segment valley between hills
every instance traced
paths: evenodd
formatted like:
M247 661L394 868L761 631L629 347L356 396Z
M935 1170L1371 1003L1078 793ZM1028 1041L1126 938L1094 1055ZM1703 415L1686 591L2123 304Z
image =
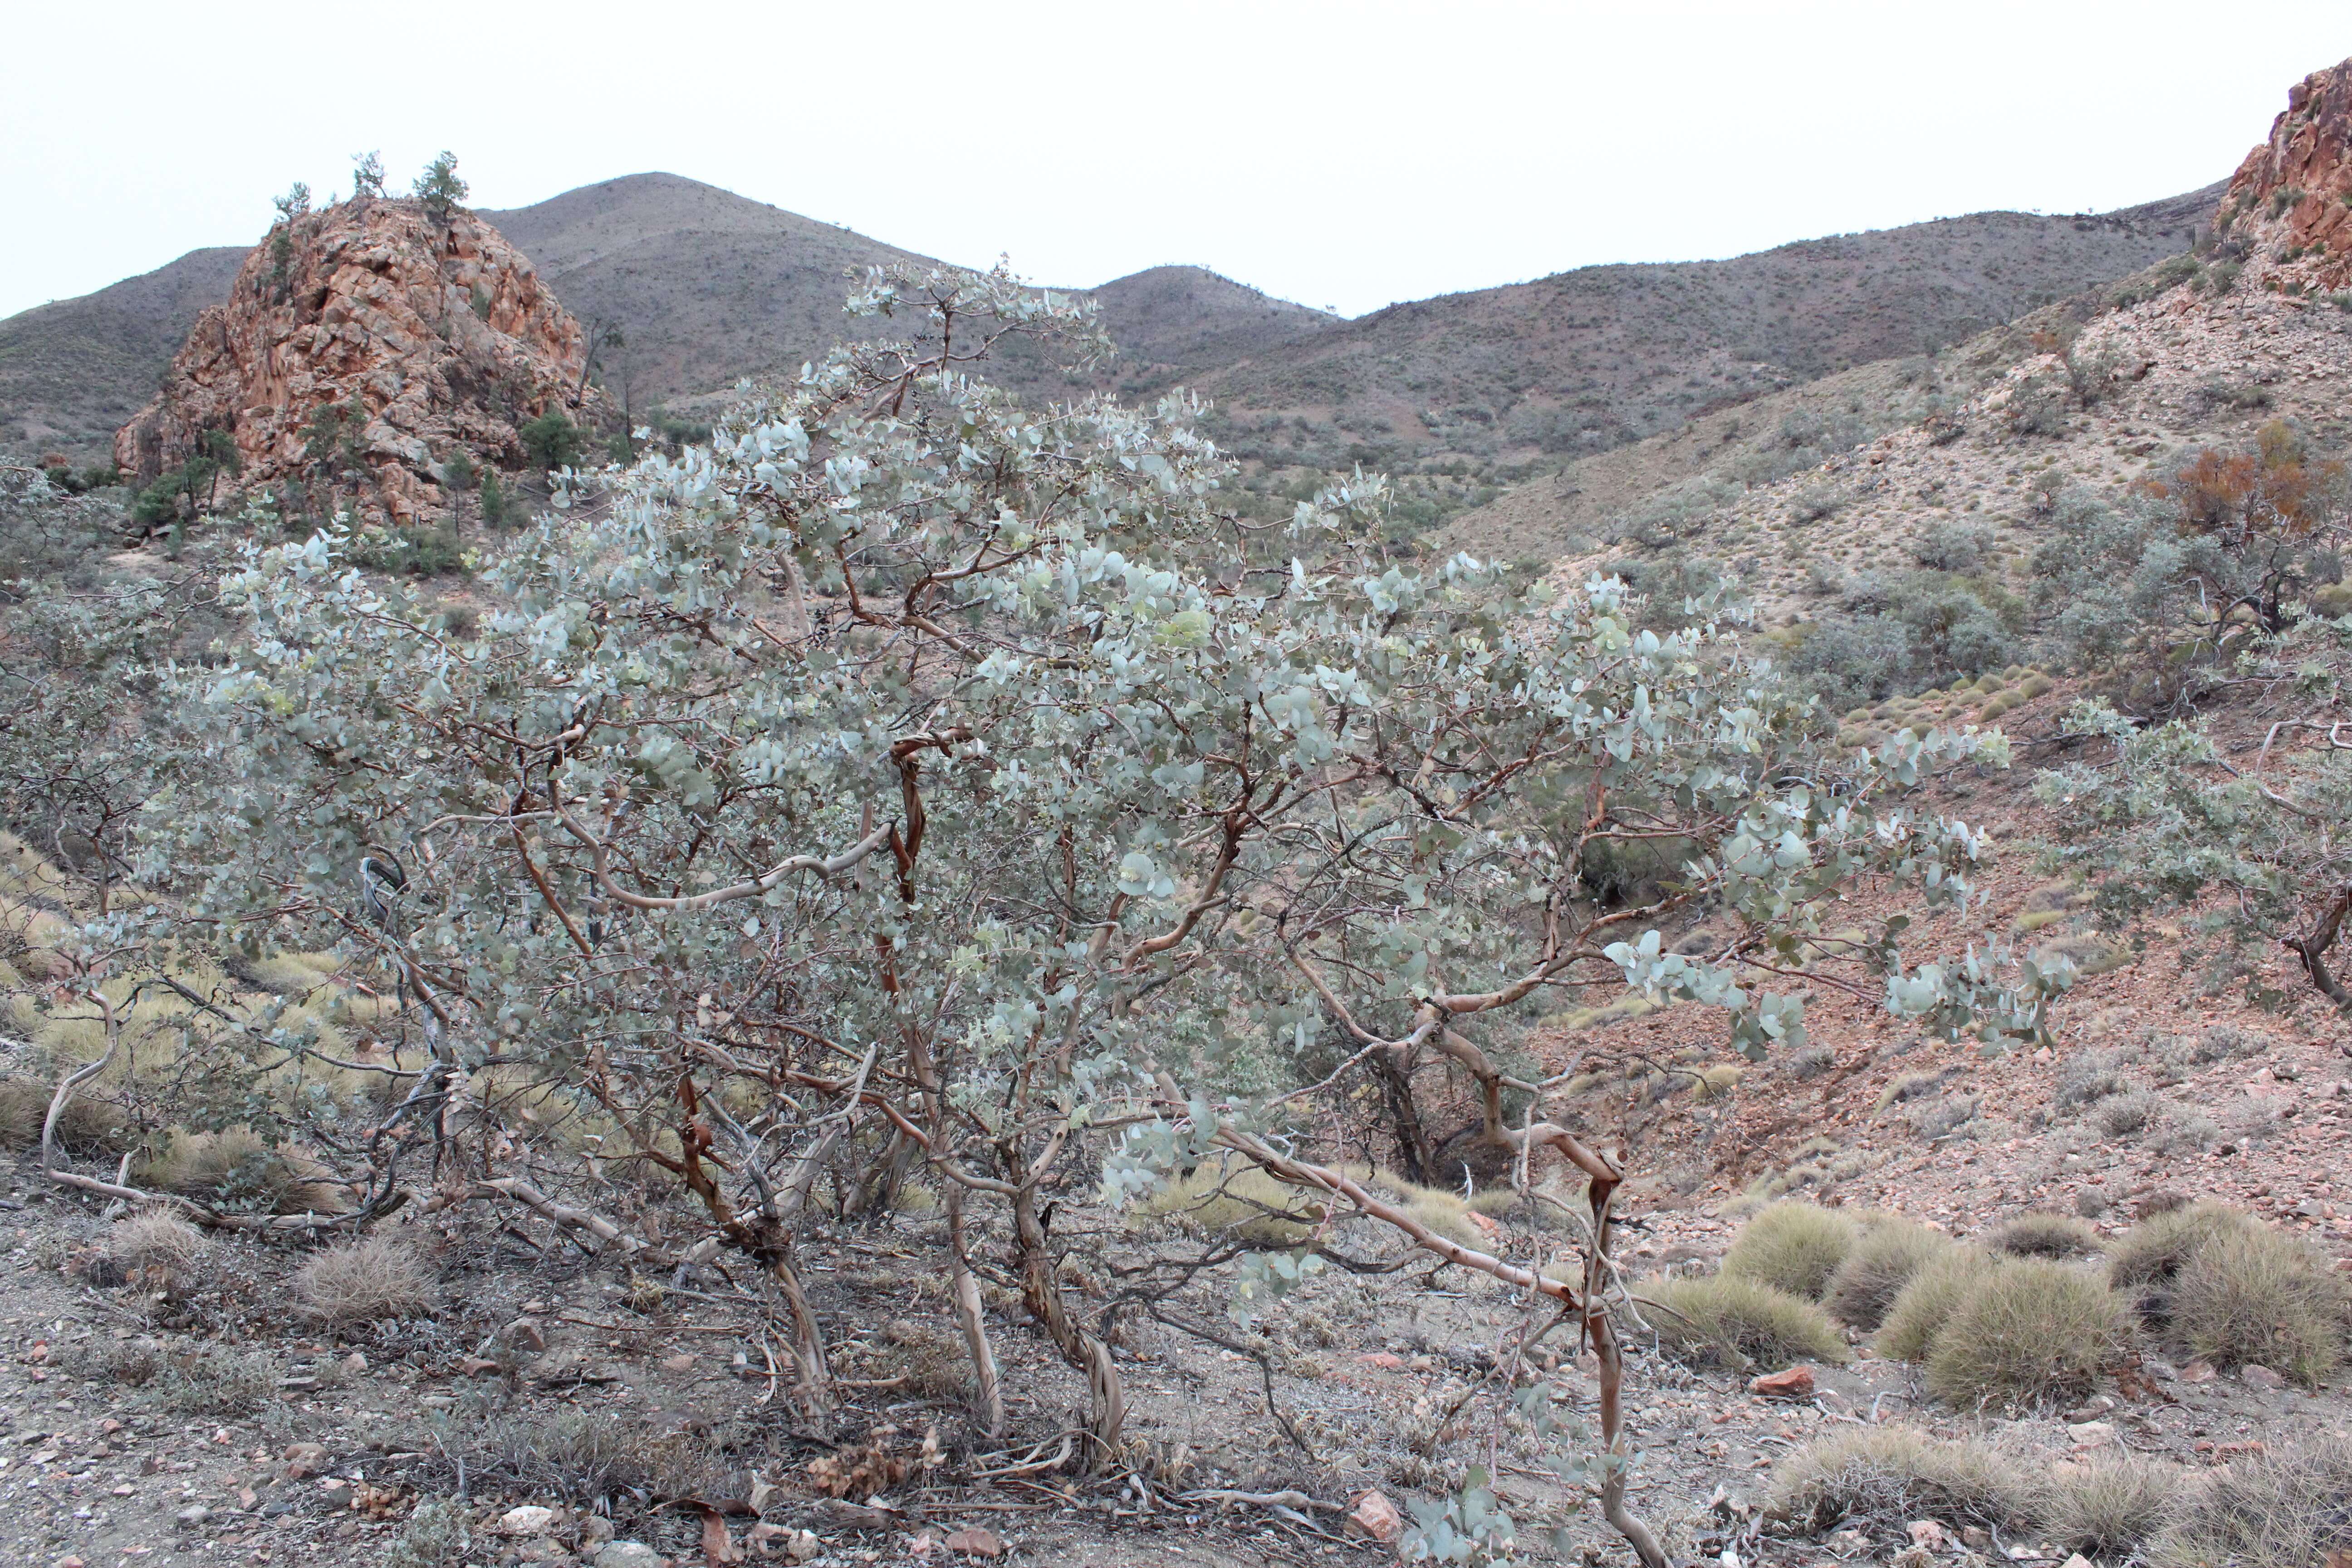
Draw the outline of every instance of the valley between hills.
M0 1557L30 1564L685 1564L1526 1563L2352 1568L2352 997L2343 978L2352 794L2352 60L2309 76L2237 171L2183 195L2103 215L1983 213L1701 263L1595 267L1339 319L1185 264L1072 289L987 277L666 173L624 176L505 212L467 209L455 167L282 208L267 235L0 321L0 1217L11 1298L0 1310Z

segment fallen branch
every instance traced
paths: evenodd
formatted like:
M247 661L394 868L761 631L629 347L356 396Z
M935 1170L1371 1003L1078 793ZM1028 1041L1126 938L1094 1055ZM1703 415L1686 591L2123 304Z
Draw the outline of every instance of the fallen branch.
M1265 1507L1281 1507L1297 1510L1313 1509L1329 1512L1346 1512L1346 1505L1314 1499L1300 1491L1291 1490L1260 1493L1210 1488L1179 1494L1178 1500L1188 1502L1210 1501Z
M562 1229L583 1233L596 1242L588 1249L596 1253L607 1246L616 1246L632 1260L641 1257L659 1267L672 1267L676 1261L668 1252L625 1232L601 1215L556 1202L520 1177L505 1177L477 1181L473 1185L473 1196L501 1195L523 1204Z
M310 1211L297 1215L239 1215L221 1212L181 1194L147 1191L69 1172L54 1170L45 1173L49 1180L61 1185L146 1205L174 1209L197 1225L212 1228L249 1231L320 1231L358 1226L397 1209L410 1199L406 1189L395 1189L377 1204L340 1215L323 1216Z

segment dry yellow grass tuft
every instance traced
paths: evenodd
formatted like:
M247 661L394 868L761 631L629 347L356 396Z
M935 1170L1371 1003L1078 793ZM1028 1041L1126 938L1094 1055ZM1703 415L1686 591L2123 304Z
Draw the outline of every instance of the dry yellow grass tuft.
M434 1269L414 1247L389 1236L378 1235L342 1243L314 1255L296 1272L296 1292L310 1314L324 1323L344 1323L430 1316L438 1296Z
M123 1218L116 1223L104 1242L107 1254L126 1277L160 1289L183 1289L209 1252L209 1241L199 1228L164 1211L150 1210Z

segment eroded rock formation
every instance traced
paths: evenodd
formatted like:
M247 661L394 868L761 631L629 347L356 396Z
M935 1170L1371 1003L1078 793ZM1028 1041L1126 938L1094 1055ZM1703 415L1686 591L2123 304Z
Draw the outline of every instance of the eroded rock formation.
M2352 143L2352 59L2311 75L2289 90L2288 108L2274 120L2268 140L2249 153L2228 186L2216 226L2250 246L2281 283L2296 280L2306 289L2331 291L2352 286L2352 158L2347 158L2347 143Z
M227 433L242 470L223 492L299 484L312 510L333 501L397 523L439 513L446 504L443 465L463 449L478 465L511 466L524 459L519 427L552 409L588 424L603 413L603 395L583 384L584 334L523 257L481 219L458 208L436 217L415 201L377 198L349 201L280 225L245 261L226 304L205 310L173 363L159 395L116 435L116 462L143 483L201 453L210 432Z

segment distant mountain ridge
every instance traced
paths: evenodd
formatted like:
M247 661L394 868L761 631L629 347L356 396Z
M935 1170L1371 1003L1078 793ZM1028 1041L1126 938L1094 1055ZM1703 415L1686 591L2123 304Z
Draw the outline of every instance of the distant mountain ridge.
M1990 214L1797 244L1729 261L1585 268L1537 281L1402 304L1352 321L1275 299L1201 267L1159 266L1089 289L1123 353L1093 383L1072 383L1033 356L1011 355L998 372L1010 384L1055 395L1097 388L1140 398L1181 384L1201 387L1234 413L1298 412L1381 432L1382 445L1418 453L1591 452L1672 427L1696 412L1829 371L1948 341L2181 248L2216 192L2202 191L2094 218ZM479 214L525 254L583 324L620 329L625 343L602 354L603 377L630 406L720 395L741 377L785 374L854 327L839 308L848 274L893 260L925 266L931 258L674 174L652 172L598 183L529 206ZM244 251L215 247L78 300L59 301L0 321L0 444L98 455L153 388L199 310L224 299Z
M742 377L787 374L831 343L861 330L841 309L850 276L878 264L941 265L931 258L674 174L656 173L627 176L576 190L532 206L482 214L533 261L583 321L617 323L626 342L604 356L606 378L629 377L632 402L721 393ZM1277 300L1198 267L1153 268L1096 288L1058 290L1094 297L1125 360L1111 374L1132 390L1152 389L1338 323L1339 318ZM1005 363L1003 378L1018 384L1061 382L1044 366L1018 354Z
M113 431L153 395L169 363L203 310L224 301L249 247L218 247L194 250L152 271L130 278L88 295L50 302L0 320L0 443L13 440L27 449L56 446L92 461L110 448Z
M2132 272L2189 247L2196 226L2211 219L2219 185L2107 215L2057 217L1996 212L1792 244L1718 262L1592 266L1524 283L1398 304L1202 378L1202 389L1229 407L1304 413L1412 445L1490 457L1515 449L1590 453L1675 428L1696 414L1833 372L1954 343L2052 300Z

